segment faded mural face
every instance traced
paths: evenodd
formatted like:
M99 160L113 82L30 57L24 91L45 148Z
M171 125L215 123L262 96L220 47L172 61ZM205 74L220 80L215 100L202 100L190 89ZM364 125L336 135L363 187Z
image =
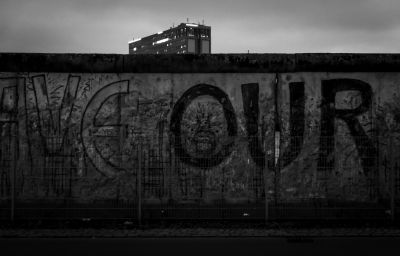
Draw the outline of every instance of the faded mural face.
M17 157L21 196L41 197L67 195L88 199L118 197L129 198L136 193L137 176L140 170L146 198L186 200L195 199L210 201L223 199L231 201L256 200L263 197L264 181L268 182L268 195L286 200L306 198L328 198L367 201L385 193L387 185L382 177L389 152L387 141L390 135L397 146L400 123L398 101L398 89L399 73L309 73L279 74L278 80L274 74L62 74L1 73L0 81L1 187L1 196L8 196L10 168L6 163L10 158ZM15 146L10 152L10 144Z
M203 96L203 97L193 100L185 111L182 117L183 121L181 124L181 139L182 137L184 147L186 147L189 154L192 158L197 156L204 157L211 156L221 149L221 144L225 137L229 136L227 132L227 125L224 116L223 108L218 101L207 96Z

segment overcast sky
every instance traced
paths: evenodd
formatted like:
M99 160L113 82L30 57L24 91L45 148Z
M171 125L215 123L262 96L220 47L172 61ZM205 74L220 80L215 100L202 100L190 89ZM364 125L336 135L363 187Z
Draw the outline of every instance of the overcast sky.
M0 0L0 52L118 53L124 54L128 53L128 43L132 38L143 37L186 21L195 22L204 22L212 28L212 53L219 53L260 53L334 52L369 52L396 53L400 52L400 0L156 0Z

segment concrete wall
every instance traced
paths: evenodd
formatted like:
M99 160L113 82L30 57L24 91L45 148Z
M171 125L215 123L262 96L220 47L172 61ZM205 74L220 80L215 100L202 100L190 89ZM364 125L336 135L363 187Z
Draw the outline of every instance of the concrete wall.
M198 201L210 202L224 200L234 203L261 200L265 182L269 196L281 201L325 198L343 201L375 201L389 198L389 168L397 166L400 125L400 55L307 54L301 55L247 55L166 56L0 54L0 110L1 156L0 197L9 198L14 183L18 199L33 200L69 197L79 201L91 201L101 199L131 199L136 196L138 171L141 170L144 198L155 203L172 199L179 202Z

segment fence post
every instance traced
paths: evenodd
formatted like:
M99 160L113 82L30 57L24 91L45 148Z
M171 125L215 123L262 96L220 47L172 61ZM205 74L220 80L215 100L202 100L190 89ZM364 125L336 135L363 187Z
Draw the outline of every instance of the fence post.
M171 147L170 148L170 156L171 161L169 173L168 186L168 193L169 199L172 199L172 187L173 175L175 171L175 150L173 146Z
M142 222L142 180L141 176L142 168L142 141L140 140L138 147L138 163L137 182L137 217L138 225L141 226Z
M18 143L17 138L17 131L13 132L14 131L11 131L10 142L10 151L12 155L12 159L11 174L11 201L10 218L12 222L15 220L15 215L16 185L16 180L17 158L17 146L16 144ZM16 125L14 123L14 125L12 127Z
M390 203L391 217L391 221L394 221L395 219L395 180L396 182L395 167L396 167L394 154L393 145L393 138L390 137L389 140L390 163Z
M267 178L268 168L268 151L267 140L265 140L264 145L264 153L265 151L264 159L265 164L263 170L264 191L265 210L265 224L268 224L269 218L269 211L268 192L268 188L267 184L268 180Z
M268 199L267 180L267 167L265 167L264 170L264 183L265 199L265 222L267 225L269 218L269 210Z

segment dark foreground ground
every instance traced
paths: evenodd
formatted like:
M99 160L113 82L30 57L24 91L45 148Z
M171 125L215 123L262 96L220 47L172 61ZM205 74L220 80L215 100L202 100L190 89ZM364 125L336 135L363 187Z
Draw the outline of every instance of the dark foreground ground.
M189 238L206 238L210 237L221 238L288 238L292 239L303 238L311 239L318 238L347 237L396 237L400 238L400 229L392 228L298 228L274 229L264 229L242 228L235 229L225 228L174 228L158 228L140 229L136 228L130 229L81 229L4 229L0 230L0 239L3 238Z
M136 223L129 221L104 221L85 219L78 221L56 221L0 222L0 255L67 255L71 256L82 255L182 255L230 255L297 255L397 255L400 250L400 223L389 222L323 221L297 222L245 222L211 221L144 222L140 226Z
M336 237L400 237L400 224L396 222L391 222L321 221L297 222L245 222L223 221L205 221L145 222L140 225L132 221L114 221L82 219L84 220L66 221L27 221L9 222L11 221L0 222L0 238L172 238L176 237L180 238L189 237L197 238L212 237L257 237L261 238L270 237L278 238L305 237L311 238Z
M211 238L49 238L45 239L35 238L18 238L0 239L1 255L66 255L70 256L81 255L172 255L176 256L217 255L241 256L248 255L254 256L259 255L350 255L397 255L400 248L400 237L376 237L372 238L360 237L313 238L303 239L277 238L218 238L215 237Z

